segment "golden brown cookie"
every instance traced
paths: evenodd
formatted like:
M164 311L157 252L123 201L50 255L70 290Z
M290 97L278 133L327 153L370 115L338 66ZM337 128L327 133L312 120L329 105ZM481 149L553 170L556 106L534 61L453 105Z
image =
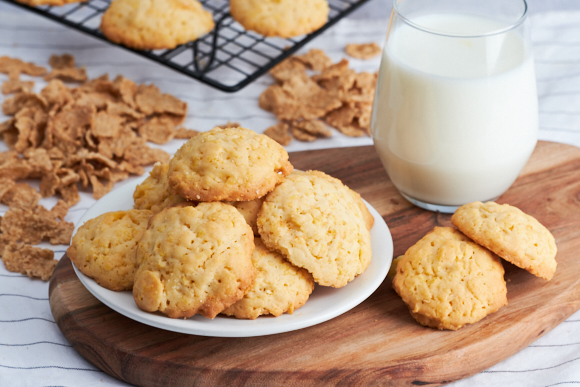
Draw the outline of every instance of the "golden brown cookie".
M195 40L209 32L214 28L213 18L211 13L203 9L201 3L196 0L113 0L103 15L100 28L104 35L111 41L136 49L144 50L157 49L171 49L181 44Z
M305 270L298 268L287 261L279 254L271 251L266 248L259 238L255 238L255 249L252 255L252 262L257 271L257 275L254 284L242 299L224 310L223 314L245 319L255 319L259 316L270 314L277 317L286 312L293 314L294 310L300 308L308 299L314 288L314 281L311 274Z
M352 190L350 190L352 195L354 196L360 209L362 213L365 224L368 230L371 230L374 224L375 220L373 216L370 212L363 200L361 196L356 192Z
M157 213L163 209L180 203L186 201L181 197L174 194L170 191L167 178L168 164L156 163L149 176L140 184L136 188L133 194L134 204L134 209L147 209Z
M550 231L531 216L527 215L517 208L506 204L473 202L458 208L451 220L453 224L465 234L476 242L517 266L526 270L539 277L550 280L555 272L557 264L555 259L557 252L555 240Z
M152 312L159 311L172 318L186 318L199 313L208 318L213 318L224 309L241 299L252 284L256 273L251 258L254 247L253 233L241 214L232 206L218 202L200 204L196 207L183 205L164 209L152 218L146 231L138 245L136 254L139 267L135 277L133 295L138 307L145 311Z
M88 277L92 278L100 285L108 289L116 291L127 290L133 287L134 276L137 268L135 253L137 245L147 227L148 222L153 213L148 210L129 210L106 213L88 221L81 226L73 237L71 245L67 250L67 255L79 270Z
M329 9L328 0L230 0L230 12L233 18L245 28L256 32L265 36L275 36L285 38L297 36L310 33L322 27L328 20Z
M399 255L398 257L394 258L389 269L388 274L387 272L387 277L392 278L394 278L396 274L396 270L399 262L401 261L404 256L405 255Z
M474 323L507 304L507 290L504 278L504 270L499 258L486 249L479 246L453 227L437 227L408 249L397 265L393 287L407 305L412 315L420 324L434 328L456 330L469 323Z
M257 225L257 220L258 214L262 206L265 196L251 201L233 202L227 202L236 208L243 216L248 224L252 229L255 236L259 236Z
M62 6L71 3L80 2L84 2L88 0L17 0L18 2L31 6L49 5L54 6Z
M361 211L360 200L353 195L351 190L338 180L318 171L300 172L296 171L291 174L267 196L258 217L258 229L264 243L268 248L279 252L294 265L304 268L312 274L316 282L325 286L342 287L366 270L370 262L372 253L370 239L370 234Z
M215 128L208 132L204 132L191 139L179 149L169 163L168 178L172 192L192 201L249 201L263 196L269 192L294 169L288 160L288 154L284 148L269 137L244 128Z

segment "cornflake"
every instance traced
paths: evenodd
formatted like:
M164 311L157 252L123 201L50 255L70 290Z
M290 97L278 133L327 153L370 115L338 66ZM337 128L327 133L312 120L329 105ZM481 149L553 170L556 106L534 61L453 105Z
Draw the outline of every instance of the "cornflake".
M271 112L277 116L279 123L267 129L264 133L283 145L289 145L292 136L300 141L310 141L331 136L332 132L325 123L348 136L355 137L370 135L370 118L378 74L365 72L357 73L349 67L349 62L345 59L333 64L321 50L313 49L306 54L288 58L270 71L277 83L268 87L259 97L259 106L263 109ZM308 69L318 71L310 76L305 72Z
M2 84L2 88L1 90L3 94L11 94L17 92L30 92L34 85L33 81L21 81L18 73L11 73L9 79Z
M111 190L115 182L144 173L144 166L159 162L168 162L170 156L162 150L150 148L147 141L162 144L174 138L188 138L198 135L197 131L179 127L186 117L187 104L168 94L163 94L155 85L140 85L120 75L112 81L105 75L88 81L85 69L77 67L74 58L68 54L50 56L49 64L52 69L48 76L45 68L13 58L0 57L0 73L8 74L9 79L2 84L2 91L13 95L2 102L2 112L12 117L0 124L0 135L10 150L0 153L0 202L10 206L0 223L0 256L7 245L16 246L24 253L17 255L13 249L8 254L10 262L21 272L47 279L54 265L44 261L40 266L30 266L31 258L44 254L29 246L47 240L53 244L69 244L74 224L64 221L69 208L80 200L79 189L92 189L93 196L98 199ZM40 93L32 93L33 81L20 81L20 74L45 77L49 82ZM37 203L40 198L58 195L58 202L50 211ZM18 180L36 179L40 181L39 190ZM77 82L73 88L64 82Z
M162 94L156 86L152 85L140 85L137 89L135 96L135 101L137 106L140 111L147 115L150 115L154 113L169 113L181 116L185 116L187 109L187 104L183 102L171 95L167 94Z
M8 178L2 177L0 177L0 201L2 201L5 194L13 188L16 184L13 180Z
M27 183L16 183L8 190L2 195L0 200L2 203L7 205L11 208L35 208L41 198L41 196L38 191Z
M306 65L310 69L317 71L321 71L323 70L332 64L332 60L320 49L311 49L309 52L303 55L296 56L296 59Z
M49 65L54 69L59 69L72 68L76 67L75 60L75 59L72 55L68 54L64 54L59 56L53 54L49 59Z
M9 75L22 73L33 76L42 76L46 74L47 70L43 67L35 65L29 62L25 62L19 59L8 57L3 55L0 59L0 73L8 74Z
M290 57L274 67L270 70L270 74L280 83L285 82L296 76L300 76L301 74L305 74L306 66L303 62L299 60L294 57Z
M263 133L268 136L284 146L289 145L293 137L289 133L289 126L286 122L280 121L275 125L266 129Z
M233 128L241 127L240 123L236 122L232 122L228 121L226 124L216 126L222 129Z
M314 136L314 139L319 138L327 138L332 136L332 132L322 121L318 120L300 120L292 123L292 127L293 131L296 130L307 134L310 136ZM295 135L296 138L300 140L300 138Z
M11 242L4 247L2 254L2 259L7 270L13 272L18 272L32 278L38 277L45 281L49 279L58 261L54 259L54 251L47 249L37 248L23 243Z
M0 231L13 241L19 241L27 244L36 245L46 238L52 244L69 244L74 227L73 223L61 221L57 220L54 214L53 214L41 205L37 205L33 208L24 208L10 207L3 218L0 227Z
M141 125L138 130L139 134L147 140L157 144L163 144L173 139L175 132L174 133L175 126L174 122L170 118L163 116L159 117L155 117Z
M374 42L366 44L348 44L345 49L346 53L350 56L354 58L366 60L375 57L381 53L381 47Z
M199 133L200 132L192 129L181 128L179 128L175 130L174 137L176 139L189 139L198 135Z
M300 141L305 142L310 142L314 141L318 138L317 137L308 133L308 132L304 131L299 128L295 126L291 126L291 132L294 137L295 138Z
M49 60L49 64L52 68L52 71L43 78L47 81L54 79L59 79L66 82L84 82L88 79L85 68L75 68L75 60L73 56L68 54L64 54L60 56L52 55Z

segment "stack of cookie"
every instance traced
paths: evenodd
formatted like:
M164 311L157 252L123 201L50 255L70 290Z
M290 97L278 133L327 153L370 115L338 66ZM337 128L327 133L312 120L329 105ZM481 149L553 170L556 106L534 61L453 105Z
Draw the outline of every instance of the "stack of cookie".
M172 318L184 318L199 314L211 318L221 313L239 318L254 319L263 314L278 316L286 312L291 313L306 302L316 283L324 286L343 287L366 269L371 259L370 230L374 221L359 195L333 178L319 171L294 172L284 148L266 136L239 128L216 128L191 139L178 151L168 164L156 164L149 177L134 191L135 209L104 214L83 224L73 238L68 254L79 270L110 290L132 290L136 304L144 311L161 312Z
M407 305L413 317L423 325L435 328L456 330L469 323L474 323L507 304L507 290L501 258L542 278L550 280L555 272L557 264L555 258L557 250L554 238L550 232L535 219L515 207L505 204L474 202L458 208L451 220L458 230L452 227L437 227L406 251L405 255L395 260L396 274L393 281L393 287Z

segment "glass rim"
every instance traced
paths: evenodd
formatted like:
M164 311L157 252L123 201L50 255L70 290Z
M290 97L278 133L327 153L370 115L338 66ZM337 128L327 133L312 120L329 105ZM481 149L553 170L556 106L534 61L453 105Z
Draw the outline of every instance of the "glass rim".
M393 0L393 11L406 23L412 27L421 31L437 35L449 37L460 38L478 38L491 36L501 34L516 28L523 23L527 16L528 10L528 5L526 0L521 0L524 4L524 10L522 14L518 20L514 23L506 27L486 33L473 35L467 34L464 35L460 34L446 33L441 31L430 29L413 22L401 13L397 5L403 0Z

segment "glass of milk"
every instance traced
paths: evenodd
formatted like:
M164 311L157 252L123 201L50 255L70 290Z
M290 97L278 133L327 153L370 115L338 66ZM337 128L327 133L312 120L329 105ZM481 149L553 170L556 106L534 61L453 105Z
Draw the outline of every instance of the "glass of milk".
M536 145L538 133L538 109L535 73L526 14L528 5L522 0L395 0L382 59L374 103L371 128L374 144L391 180L403 196L417 206L433 211L452 212L459 206L470 202L495 200L510 187L526 163Z

